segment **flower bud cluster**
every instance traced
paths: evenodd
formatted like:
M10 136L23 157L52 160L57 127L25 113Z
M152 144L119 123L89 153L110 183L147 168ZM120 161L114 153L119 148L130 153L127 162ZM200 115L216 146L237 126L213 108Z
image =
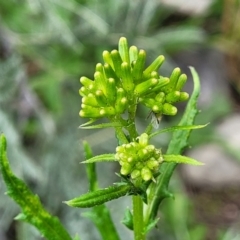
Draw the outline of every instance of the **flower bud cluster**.
M158 76L157 72L151 72L152 77L154 75L158 78L159 84L156 86L150 89L146 92L144 96L140 96L139 101L140 102L149 108L156 114L160 116L163 115L176 115L177 111L177 108L173 105L177 102L185 101L189 99L189 94L186 92L181 92L181 90L185 83L186 83L187 77L185 74L181 74L181 70L179 68L175 68L169 78L160 76Z
M186 75L181 73L179 68L174 69L170 77L170 78L159 76L158 70L164 61L164 56L160 55L145 69L146 54L144 50L140 50L135 46L128 47L127 39L122 37L119 41L119 48L110 52L106 51L103 52L103 56L104 64L98 63L95 70L94 79L90 79L86 77L81 77L80 81L83 86L80 88L79 92L82 97L82 101L80 115L81 117L94 118L108 117L118 115L123 113L133 104L140 102L152 110L155 114L175 115L177 112L177 108L173 104L177 102L187 100L189 96L186 92L180 92L187 79Z
M153 174L158 170L159 165L162 161L161 151L153 146L148 144L148 134L144 133L138 138L138 142L129 142L131 143L121 145L116 148L116 153L115 157L119 162L121 166L120 173L125 176L130 175L131 179L135 180L140 179L147 181L153 178Z

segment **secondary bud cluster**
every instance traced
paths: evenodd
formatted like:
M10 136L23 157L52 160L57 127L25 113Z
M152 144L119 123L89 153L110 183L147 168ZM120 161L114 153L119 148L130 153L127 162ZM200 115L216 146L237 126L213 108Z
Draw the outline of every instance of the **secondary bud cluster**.
M80 81L83 85L79 92L82 97L82 102L80 114L81 117L96 118L113 116L124 113L127 108L133 104L140 102L149 108L155 113L159 114L174 115L177 113L177 108L173 104L179 101L184 101L188 99L188 94L185 92L180 92L187 79L186 75L181 73L179 68L174 69L170 77L170 78L159 76L158 72L157 72L164 61L164 56L161 55L154 60L147 68L145 68L146 54L144 50L140 50L135 46L128 47L127 39L122 37L119 41L119 45L118 50L114 50L110 52L106 51L103 52L103 56L104 64L98 63L95 68L94 79L90 79L86 77L81 77Z
M135 180L136 179L144 179L142 180L147 181L153 178L153 174L158 170L159 165L162 161L161 151L153 146L148 144L148 135L145 133L138 137L138 142L129 142L131 143L121 145L116 148L116 153L115 157L119 162L121 166L120 173L125 176L130 175L131 179Z
M177 113L177 109L174 105L174 103L188 100L189 96L189 94L185 92L181 92L181 90L185 83L186 83L187 77L185 74L181 74L181 70L179 68L175 68L172 73L170 77L170 78L159 76L158 75L156 71L151 72L151 75L154 76L158 77L159 81L160 84L148 90L146 94L145 95L140 97L139 100L141 103L148 107L155 113L159 115L174 115Z

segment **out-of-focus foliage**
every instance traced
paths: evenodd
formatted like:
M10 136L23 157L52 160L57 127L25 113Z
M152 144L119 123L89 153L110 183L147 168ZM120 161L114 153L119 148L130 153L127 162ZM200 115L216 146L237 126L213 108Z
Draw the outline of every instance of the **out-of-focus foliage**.
M163 71L167 71L173 63L169 56L180 50L203 45L206 36L200 24L212 33L218 33L218 25L210 24L215 27L210 29L201 17L197 19L182 15L176 15L174 11L163 6L156 0L138 0L134 1L120 0L108 0L104 1L96 0L44 0L40 1L34 0L7 1L0 0L0 131L4 132L9 142L9 158L14 171L28 182L34 191L38 193L44 204L52 212L59 215L64 223L72 234L79 230L83 239L95 239L100 238L95 231L89 237L89 221L79 216L79 212L64 206L61 202L87 190L84 168L78 164L83 158L79 140L84 138L89 139L92 144L95 154L109 151L118 144L110 136L110 130L96 131L79 131L78 127L81 123L78 113L80 109L80 98L78 94L80 76L84 75L88 76L95 68L94 64L102 60L101 52L115 47L120 36L128 37L129 43L142 47L149 53L149 61L155 58L155 52L164 54L168 60ZM184 196L175 196L181 200L175 202L171 201L165 206L165 217L168 224L161 232L165 239L181 239L179 232L190 239L197 239L196 236L205 236L205 228L187 217L186 206L189 200ZM34 229L23 223L12 223L12 219L19 211L15 204L4 195L4 185L0 181L0 232L8 231L9 239L40 239ZM222 1L216 1L216 5L209 11L208 16L212 22L217 23L222 12ZM98 171L105 171L105 175L100 181L103 186L111 182L110 178L114 178L115 166L109 167L104 166ZM212 121L221 115L222 108L215 114L209 109L209 117ZM102 141L105 149L98 149L98 141ZM16 234L11 233L10 226L16 230ZM147 112L141 115L142 120L146 118ZM174 208L174 214L169 214ZM226 240L229 234L224 234ZM202 139L194 141L199 143ZM181 220L177 219L181 215Z

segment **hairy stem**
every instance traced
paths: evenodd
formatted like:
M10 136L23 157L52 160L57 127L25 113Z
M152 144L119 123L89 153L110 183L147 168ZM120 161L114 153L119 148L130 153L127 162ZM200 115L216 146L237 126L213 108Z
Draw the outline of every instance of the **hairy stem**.
M143 212L143 203L141 197L138 195L132 197L133 203L133 217L134 235L134 239L137 240L145 240L146 238L145 234L144 233L144 229Z

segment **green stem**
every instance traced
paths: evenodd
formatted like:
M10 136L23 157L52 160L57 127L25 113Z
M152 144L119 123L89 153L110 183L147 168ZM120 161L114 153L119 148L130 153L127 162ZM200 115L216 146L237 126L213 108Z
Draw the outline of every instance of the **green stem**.
M121 127L115 127L116 136L119 142L119 146L120 145L124 144L129 143L129 142Z
M135 121L136 117L137 103L137 98L135 98L131 100L129 104L128 113L128 123L131 123L126 127L131 137L131 141L135 139L139 136L139 135L136 129Z
M137 132L135 122L133 122L128 126L126 128L128 131L131 137L131 141L135 141L133 140L136 139L139 135Z
M119 143L119 145L125 144L129 142L123 130L123 127L127 125L127 121L123 119L119 116L118 115L114 117L108 119L112 122L116 122L121 123L122 127L114 127L115 129L115 133Z
M134 235L134 239L137 240L145 240L146 238L145 234L144 233L144 229L143 212L143 203L141 198L139 195L135 195L132 197L133 203L133 217Z

